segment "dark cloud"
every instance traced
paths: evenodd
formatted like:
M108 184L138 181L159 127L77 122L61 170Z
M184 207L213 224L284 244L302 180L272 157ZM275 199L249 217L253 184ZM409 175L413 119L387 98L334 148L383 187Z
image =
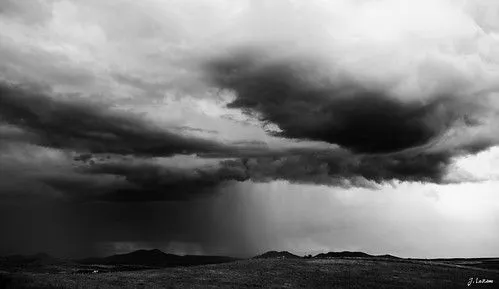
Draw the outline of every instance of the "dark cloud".
M110 203L133 202L169 202L184 201L211 196L230 183L248 180L247 171L239 162L223 161L219 164L211 166L188 168L160 165L148 160L109 161L103 162L92 159L79 158L82 164L70 169L57 171L50 167L45 171L37 171L26 174L20 168L16 170L11 169L3 170L0 179L0 201L37 199L44 200L57 200L72 203L86 203L103 202Z
M443 183L446 179L447 170L455 155L450 152L419 153L387 155L357 155L341 150L326 152L320 152L294 151L295 154L277 153L273 156L261 156L223 160L216 165L184 169L173 167L167 167L149 162L131 162L99 163L90 165L80 171L89 174L122 176L131 186L116 188L97 198L108 201L167 201L189 199L195 196L201 196L216 192L220 186L234 181L241 182L250 180L256 182L269 182L277 180L285 180L292 183L324 185L346 187L368 187L373 188L380 184L397 180L405 181Z
M292 139L320 141L338 145L343 149L326 151L295 152L287 151L287 155L261 156L242 160L252 178L259 180L283 179L305 183L363 185L366 180L378 183L395 180L407 181L442 182L453 157L479 152L494 144L490 139L477 139L468 143L443 145L441 141L447 138L448 134L481 125L480 114L484 106L480 99L463 97L449 92L422 97L418 100L391 95L388 88L365 85L342 72L326 73L321 64L316 61L293 58L272 58L261 50L240 50L233 54L212 59L205 64L206 79L217 88L233 90L235 98L227 107L240 109L244 112L259 119L265 124L276 124L280 130L276 135Z
M250 87L242 92L246 98L238 97L232 105L264 114L265 120L279 124L285 137L310 138L331 142L336 141L347 149L324 147L269 148L263 143L253 142L228 145L174 133L161 129L131 114L120 114L93 104L53 99L46 89L39 93L24 87L5 85L0 86L0 117L6 124L2 129L11 139L24 130L30 135L29 141L38 145L84 152L71 159L78 164L65 172L45 173L28 177L33 183L49 189L54 195L76 202L166 202L184 200L212 194L230 182L287 180L294 183L322 184L336 186L366 186L394 180L432 182L442 182L449 164L454 156L485 148L488 143L481 142L456 151L435 151L413 150L384 154L378 152L406 149L427 143L452 120L452 113L440 103L415 108L379 94L349 95L354 99L364 99L350 102L346 96L328 97L323 90L312 90L310 95L297 84L293 83L283 68L275 79L247 79L233 87ZM159 164L149 157L195 154L203 158L214 158L216 165L184 168ZM244 93L258 89L259 84L269 87L269 91L282 90L284 98L276 97L280 104L271 97L265 98ZM128 160L117 161L116 155L131 155ZM432 129L432 123L443 127ZM100 153L109 157L95 158ZM269 84L273 81L277 83L276 88ZM23 134L19 139L27 141ZM331 120L331 126L325 126Z
M34 134L30 133L23 130L18 127L12 125L6 124L2 124L0 121L0 140L1 140L6 143L9 142L35 142L37 138L38 137Z
M302 183L350 187L355 186L371 187L376 184L397 180L423 182L443 182L447 171L447 167L451 160L451 154L445 153L424 153L415 155L379 156L361 156L345 153L322 155L298 155L282 157L273 157L249 158L241 160L240 164L244 167L248 176L255 181L287 180L293 183Z
M278 125L281 131L275 134L288 138L321 141L330 145L319 147L270 148L263 142L244 142L227 145L218 142L187 136L160 128L133 114L113 111L101 105L84 102L77 96L54 96L50 89L39 86L0 84L0 120L5 124L0 127L0 138L83 153L71 159L78 164L67 171L29 176L32 182L49 188L53 195L75 202L167 202L185 200L212 194L231 182L287 180L294 183L322 184L336 186L367 186L395 180L443 183L449 165L455 156L479 151L491 145L486 139L449 149L427 150L426 147L458 123L464 126L474 126L476 121L459 99L446 96L429 98L426 102L402 101L378 90L370 90L341 77L335 82L317 76L317 71L302 63L275 61L259 61L252 53L232 58L217 60L209 64L210 80L220 88L234 90L236 98L229 106L259 116L264 122ZM178 154L194 154L203 158L214 158L217 165L185 168L160 164L149 158L171 156ZM119 161L115 158L95 159L94 155L129 155L131 159Z
M249 114L256 114L262 121L277 124L282 131L276 135L290 138L316 140L339 145L354 152L374 154L395 152L424 145L440 136L459 119L464 117L463 107L457 99L449 96L436 96L423 101L400 100L379 89L364 87L340 75L334 82L325 78L319 70L320 64L303 62L298 60L269 60L258 53L246 52L214 60L207 64L207 76L212 83L221 88L234 90L236 98L228 107L241 109Z
M57 173L52 173L42 174L35 177L35 180L40 183L59 193L57 199L73 203L84 203L88 202L99 201L107 195L117 191L126 190L130 190L136 186L123 179L121 179L111 175L102 175L98 176L82 174L71 171L65 173L61 172ZM139 188L136 188L135 192L139 193Z
M167 156L179 153L218 152L226 151L227 147L216 142L177 134L164 130L134 115L114 112L96 104L85 103L75 98L71 100L58 100L48 95L28 86L17 86L0 82L0 120L23 129L37 136L36 144L57 148L66 148L78 150L87 150L91 152L102 152L124 154Z
M211 165L184 167L163 164L147 159L132 158L119 160L115 159L100 158L85 154L74 158L78 164L73 171L38 175L37 182L46 186L52 191L59 192L63 199L73 202L166 202L190 200L215 194L222 188L234 182L269 182L277 180L286 180L292 183L325 185L345 187L368 187L373 188L382 183L397 180L425 182L443 182L447 166L451 160L450 155L444 153L390 156L359 156L343 151L336 151L327 153L282 155L253 157L239 159L217 160Z
M133 162L114 162L96 163L81 169L80 171L86 174L103 175L111 175L123 178L130 185L120 188L118 187L96 197L99 200L113 202L136 202L165 201L188 200L195 196L200 196L215 192L221 184L232 181L244 181L248 179L246 172L243 168L233 161L222 161L219 165L190 168L182 168L171 166L166 166L148 161L137 161Z
M190 169L182 169L175 166L167 167L154 163L152 157L161 157L179 154L199 154L240 155L244 151L212 141L187 136L162 129L130 113L117 113L97 104L84 102L76 96L58 96L58 100L52 96L49 88L37 86L16 86L3 83L0 87L0 138L6 141L6 147L0 147L4 163L5 175L13 174L19 176L14 179L10 178L2 181L3 192L2 199L33 197L67 200L73 202L140 202L185 200L215 192L220 184L233 180L242 181L246 179L244 171L226 164L215 167L194 167ZM26 165L29 160L18 160L23 150L40 153L33 156L37 158L53 154L42 147L56 148L60 159L55 160L57 164L47 163L39 167ZM95 157L95 153L102 155L100 159ZM30 142L35 146L26 146ZM75 156L73 152L81 152Z
M174 129L177 129L183 131L188 131L199 132L213 134L217 134L219 133L215 130L205 129L193 127L187 126L180 126L178 127L174 127Z

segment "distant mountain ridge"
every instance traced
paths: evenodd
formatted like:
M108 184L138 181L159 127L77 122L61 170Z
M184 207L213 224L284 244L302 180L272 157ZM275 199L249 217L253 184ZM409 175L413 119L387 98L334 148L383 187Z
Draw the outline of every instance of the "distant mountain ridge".
M373 256L363 252L355 252L347 251L344 251L340 252L335 252L321 253L315 256L314 258L327 258L346 257L373 257Z
M69 266L73 263L71 261L64 259L56 258L44 253L37 253L39 254L27 255L11 255L0 257L0 271L15 272L28 272L51 273L58 272L61 267ZM1 285L0 283L0 288L4 288Z
M53 257L45 253L36 253L38 254L28 255L11 255L0 258L3 262L8 262L14 264L46 264L59 263L64 262L63 260L56 258Z
M287 251L269 251L254 257L255 258L278 258L285 258L292 259L301 258L300 256L293 254Z
M401 258L391 255L387 254L383 255L371 255L363 252L353 251L343 251L341 252L335 252L321 253L313 257L314 258L322 259L325 258L343 258L347 257L362 258L384 258L399 259Z
M89 258L74 260L76 263L83 264L122 265L139 265L157 267L184 266L223 263L241 259L226 256L178 255L165 253L158 249L152 249L150 250L139 250L123 254L118 254L105 257ZM286 251L274 251L265 252L252 258L278 258L285 259L308 258L320 259L333 258L380 258L403 259L401 258L388 254L382 255L371 255L363 252L353 251L330 252L318 254L314 256L308 256L302 257ZM13 255L0 257L0 261L6 262L14 264L19 263L44 264L68 262L71 261L56 258L44 253L40 253L32 255ZM456 258L453 260L461 260L465 261L468 258ZM434 260L446 260L445 258Z
M93 264L116 265L139 265L157 267L186 266L209 264L213 264L229 262L237 260L236 258L223 256L215 256L187 255L183 256L165 253L158 249L153 249L151 250L140 250L124 254L119 254L101 258L89 258L77 260L78 263L83 264Z

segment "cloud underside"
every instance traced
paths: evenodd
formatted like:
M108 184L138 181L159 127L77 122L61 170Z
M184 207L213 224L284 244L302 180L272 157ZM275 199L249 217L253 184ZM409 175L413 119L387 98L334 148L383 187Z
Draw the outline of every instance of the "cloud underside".
M290 182L336 186L375 186L382 183L402 181L444 183L455 158L479 152L496 145L498 106L490 101L497 89L497 27L494 1L462 4L446 1L384 1L330 1L313 3L296 1L223 1L175 2L173 10L161 1L148 1L146 5L124 0L118 5L92 1L83 3L71 1L8 1L0 3L1 22L6 28L1 31L0 53L6 61L0 65L0 194L13 197L33 191L80 201L98 200L111 202L166 201L208 195L229 182L286 180ZM234 97L225 104L225 96ZM179 164L192 161L190 167Z
M456 126L471 126L469 104L463 105L459 98L438 95L424 102L410 102L399 100L385 93L350 83L337 85L306 80L299 66L288 63L262 64L248 55L242 57L229 57L211 62L206 66L211 83L222 89L229 89L235 92L236 98L228 107L242 110L251 115L257 115L263 123L271 123L279 126L280 132L269 132L280 137L298 140L312 140L341 146L337 149L270 149L265 146L253 146L249 143L233 145L172 132L133 114L82 101L66 101L62 96L36 86L1 83L0 88L0 119L5 129L0 130L0 138L9 143L29 143L36 146L52 148L76 154L70 173L42 174L32 178L36 182L46 185L72 200L92 200L125 202L181 200L215 191L219 185L233 181L251 181L264 182L280 179L296 183L321 184L339 186L368 186L387 181L398 181L442 182L453 157L488 148L482 143L437 150L428 149L431 143ZM159 157L166 158L181 154L214 159L215 165L194 167L188 169L163 165L153 160Z
M449 89L414 98L397 95L391 92L388 85L369 85L341 73L333 80L321 70L321 64L314 60L295 58L269 59L262 50L235 50L231 53L211 59L205 64L206 80L216 87L232 91L236 97L227 107L244 110L248 115L257 117L264 124L272 123L278 126L281 131L271 133L278 136L291 139L319 141L338 145L343 149L343 153L302 157L290 157L276 162L265 160L255 161L269 168L261 171L286 175L285 179L329 179L334 177L352 180L358 177L371 181L379 182L392 180L409 181L442 182L448 167L454 157L480 152L496 144L494 139L478 138L466 141L443 142L452 133L461 133L481 126L482 115L487 113L486 102L478 95L463 95L460 91Z
M441 136L460 121L468 120L476 105L453 95L449 92L414 100L397 98L380 88L373 88L349 78L343 81L329 80L320 72L320 65L311 61L307 63L288 59L273 61L262 61L261 53L249 51L237 52L212 60L206 65L207 77L210 82L218 87L235 91L236 98L228 107L240 109L250 114L256 114L261 121L275 124L283 131L275 134L287 138L316 140L339 145L355 153L375 154L380 153L392 153L425 145Z
M222 144L212 141L179 135L160 128L135 115L115 112L108 109L104 109L98 104L91 104L73 99L69 101L60 100L39 91L38 87L17 85L2 83L0 87L0 119L9 124L17 126L33 136L33 142L39 145L63 149L70 149L87 151L95 153L105 153L128 154L142 156L169 156L180 153L187 154L205 152L222 152L227 150Z

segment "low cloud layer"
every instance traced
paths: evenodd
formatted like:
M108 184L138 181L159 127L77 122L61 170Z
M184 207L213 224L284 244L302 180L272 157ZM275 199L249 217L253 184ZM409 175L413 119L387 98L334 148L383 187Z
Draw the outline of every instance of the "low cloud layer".
M347 150L329 148L275 149L250 144L228 145L215 141L186 136L163 129L137 116L109 110L95 104L54 98L49 92L37 92L34 87L21 87L10 84L3 84L0 98L2 105L0 112L3 122L11 126L2 133L5 140L31 143L35 145L84 153L74 157L77 163L85 163L88 168L78 168L73 172L36 176L37 181L63 193L64 197L74 201L107 201L111 202L156 201L166 201L187 199L205 192L212 192L224 182L250 180L264 182L276 180L288 180L295 183L306 183L345 186L371 186L375 183L396 180L441 182L446 172L446 167L450 162L452 154L443 152L416 152L411 154L381 155L358 154ZM202 156L219 158L216 167L200 167L180 170L174 167L167 167L140 159L146 157L166 157L178 154L194 154ZM124 155L132 156L128 161L115 162L115 158L102 158L95 164L91 154ZM296 118L293 114L282 109L283 114ZM293 100L282 102L293 106ZM378 142L387 143L381 135ZM364 120L367 125L371 122Z
M293 156L275 159L268 158L250 159L244 162L250 176L255 180L271 181L275 179L286 180L296 183L302 183L344 186L364 186L371 187L384 182L388 182L397 180L402 181L429 182L439 183L444 181L444 177L447 173L446 167L450 162L450 155L442 153L436 154L404 155L387 157L383 156L359 156L346 154L342 155L321 157L299 156Z
M213 192L220 185L226 182L235 181L244 181L248 179L245 171L227 161L222 162L216 165L193 168L183 168L163 166L149 162L110 162L90 165L79 170L85 174L98 175L111 175L117 177L121 177L129 183L129 186L122 188L112 188L109 191L97 196L89 196L90 201L100 200L110 202L138 202L188 200L193 197L206 195Z
M293 183L315 184L348 187L352 186L371 187L396 180L439 183L447 182L448 168L455 157L481 151L494 143L479 139L474 143L436 149L432 146L452 128L465 128L479 125L470 121L479 110L478 104L463 105L457 99L436 97L430 104L405 102L380 93L373 93L345 87L337 90L317 84L313 86L308 82L300 83L299 72L281 65L269 68L272 73L268 75L265 67L255 67L247 62L244 68L224 67L216 66L214 71L210 71L214 81L225 88L235 90L236 98L228 107L242 109L250 115L255 113L261 117L261 121L276 124L281 132L269 132L279 137L303 140L311 139L340 147L324 146L293 148L270 148L263 143L246 142L229 144L173 132L134 114L114 110L80 100L70 101L59 95L34 86L22 86L4 83L1 87L0 99L2 106L0 113L3 123L2 138L9 142L28 143L78 153L74 158L76 167L53 174L42 173L28 178L61 193L63 198L73 201L140 202L185 200L215 192L222 185L228 182L288 180ZM212 159L213 166L201 166L184 169L159 164L147 158L168 157L180 154Z
M33 142L39 145L65 149L72 149L100 153L110 153L140 155L169 156L180 153L187 154L199 152L217 152L227 150L222 144L212 141L176 134L162 128L135 115L111 111L101 106L105 104L93 104L77 99L67 100L56 99L34 87L22 87L12 84L0 83L0 120L9 124L17 126L34 135Z

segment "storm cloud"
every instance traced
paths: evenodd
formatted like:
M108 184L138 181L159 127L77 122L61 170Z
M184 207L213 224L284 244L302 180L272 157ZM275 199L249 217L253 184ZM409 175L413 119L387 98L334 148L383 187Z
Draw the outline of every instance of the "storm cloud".
M288 180L293 183L319 184L348 187L354 186L365 187L377 187L374 185L396 180L403 181L430 182L438 183L443 182L451 159L450 154L440 153L438 154L422 154L410 156L405 155L393 156L359 156L348 154L342 154L335 156L292 156L281 158L261 158L245 159L243 162L250 176L257 181L270 181L275 179Z
M88 196L90 201L99 200L109 202L139 202L162 201L171 201L188 200L194 197L213 193L217 190L219 186L231 181L237 181L241 182L249 179L245 171L230 161L223 161L217 164L212 165L200 166L192 168L183 168L162 165L149 161L144 160L140 161L116 162L111 161L91 164L86 167L82 167L78 170L84 174L97 175L109 175L123 178L128 184L128 186L122 187L116 187L100 195Z
M307 139L337 144L354 152L371 154L388 153L419 147L436 140L460 120L468 116L473 109L451 95L437 95L422 101L418 101L399 99L389 93L348 80L343 83L332 83L317 71L320 64L312 63L304 65L295 59L288 59L272 61L257 58L263 58L260 53L245 52L215 60L207 64L207 76L212 83L220 88L234 91L236 99L228 104L228 108L237 108L257 115L261 121L276 124L282 131L275 134L288 138Z
M39 145L64 149L68 148L98 153L109 153L143 155L168 156L178 153L188 154L199 152L220 152L229 149L215 141L205 140L173 133L166 130L133 114L114 111L104 108L102 104L81 100L75 100L69 101L52 97L38 87L23 86L5 83L0 83L0 120L8 124L16 126L34 135L33 142Z
M464 95L458 91L448 90L415 98L400 96L390 92L390 87L360 82L347 73L338 73L331 76L318 60L274 56L262 49L236 49L231 53L210 59L205 66L206 78L213 86L233 92L234 100L226 105L230 109L239 109L261 121L262 125L275 124L279 130L269 132L277 136L297 140L310 140L339 145L341 149L326 156L319 154L312 156L292 156L280 158L277 162L269 159L249 160L264 174L294 181L308 180L313 183L328 183L332 178L337 181L354 179L358 177L377 182L395 180L410 181L441 182L453 158L487 149L497 143L492 139L475 138L466 142L449 142L449 134L469 130L482 125L481 117L487 113L486 102L481 96ZM314 167L312 172L304 168Z
M270 182L276 180L287 180L293 183L320 184L348 187L352 186L371 187L386 181L400 180L404 181L443 182L453 157L488 148L487 144L478 143L468 147L441 151L428 151L424 147L439 137L458 120L467 116L459 105L446 98L437 98L430 104L405 103L384 94L354 89L314 86L299 79L290 67L280 65L268 68L248 66L238 69L230 66L210 72L220 84L235 90L237 98L227 106L244 110L250 114L256 112L261 116L261 121L277 124L282 131L270 133L280 137L320 141L340 145L340 148L329 147L271 148L261 143L224 144L220 142L174 133L135 115L110 110L86 101L67 101L55 98L41 88L8 84L2 84L0 98L1 103L0 116L6 125L2 135L10 141L30 142L36 145L83 152L75 157L74 161L87 164L72 172L38 176L36 180L63 194L64 198L74 201L138 202L147 201L170 201L185 200L217 191L219 186L234 181ZM162 166L146 159L157 157L170 157L177 154L192 155L214 159L215 166L184 169ZM116 158L103 158L96 164L92 154L131 155L132 161L116 163Z

